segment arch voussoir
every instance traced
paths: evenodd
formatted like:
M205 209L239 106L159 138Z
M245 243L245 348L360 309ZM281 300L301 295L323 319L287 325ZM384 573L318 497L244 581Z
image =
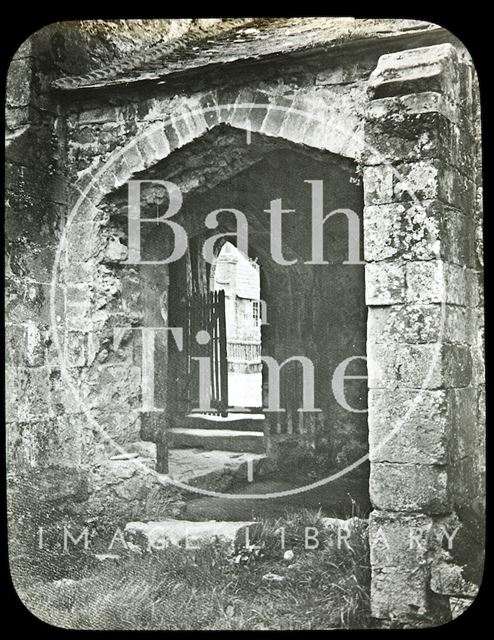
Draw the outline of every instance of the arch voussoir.
M107 195L124 184L135 175L155 165L176 150L199 138L208 131L222 124L272 137L282 138L291 142L319 148L357 159L354 143L347 139L354 135L354 130L328 134L332 121L331 114L323 110L321 118L311 118L310 100L304 96L271 95L258 89L245 87L241 89L212 90L191 101L183 104L172 114L163 114L163 122L154 123L150 129L142 133L121 152L111 164L98 174L98 179L92 183L86 196L97 204ZM86 176L76 184L80 190L84 190L90 177Z

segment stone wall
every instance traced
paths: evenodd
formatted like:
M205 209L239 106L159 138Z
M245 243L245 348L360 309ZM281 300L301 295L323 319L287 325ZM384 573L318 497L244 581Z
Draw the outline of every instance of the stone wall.
M481 354L479 343L481 268L478 245L477 166L478 133L473 125L477 99L475 74L471 61L460 48L445 44L382 56L369 81L369 102L366 115L365 200L366 291L369 308L369 419L371 468L370 489L374 508L370 528L373 572L372 605L375 617L415 618L436 613L449 593L437 587L434 555L443 553L432 533L445 524L444 517L456 511L471 526L470 537L481 539L483 458L483 420L477 409L482 391ZM417 551L407 551L409 525L433 537ZM386 551L377 539L380 532L389 533L391 547ZM479 551L471 541L472 558ZM431 562L433 585L430 590Z
M90 67L91 34L75 37L73 50L67 44L67 29L54 25L32 36L17 53L9 70L7 173L7 278L8 438L10 471L34 488L35 501L45 495L55 504L69 501L78 513L94 501L111 448L92 423L102 421L116 442L129 443L141 436L139 343L123 334L121 344L112 342L113 328L123 320L137 326L163 318L161 302L143 317L142 280L147 279L151 293L158 284L152 270L122 269L125 247L110 196L132 177L155 166L222 125L305 146L310 151L326 151L361 164L363 174L369 400L370 491L374 509L370 523L373 616L381 620L431 625L444 617L448 601L458 605L474 596L480 570L471 559L483 544L484 447L483 328L479 104L477 79L470 57L452 36L438 36L438 43L395 39L390 45L377 41L325 56L316 51L301 61L287 55L268 65L209 68L191 78L177 73L164 84L149 83L92 90L52 91L48 83L59 73L85 73ZM444 547L443 529L459 525L463 548L473 552L459 556ZM54 318L68 367L61 367L50 322ZM100 62L112 57L103 47L122 47L110 39L101 47ZM54 258L60 258L57 286L51 287ZM137 510L145 498L136 490L129 502ZM419 531L417 548L409 549L409 530ZM83 402L77 400L66 379L75 381ZM125 511L130 495L124 489L121 507ZM63 232L67 249L56 254ZM188 191L200 188L189 175ZM403 429L396 427L408 409ZM104 165L118 151L116 162Z
M10 65L8 79L6 169L6 285L7 413L7 435L9 472L24 474L34 487L39 483L42 490L56 499L65 493L81 496L85 494L79 480L83 451L80 416L69 412L61 397L62 393L50 329L49 306L50 286L54 257L66 215L66 185L60 162L65 153L62 121L59 116L59 108L48 92L49 83L53 76L51 42L45 33L38 33L25 42L17 52ZM57 480L57 471L61 466L67 469L63 483ZM63 316L63 308L56 311Z
M107 194L123 185L130 176L161 177L165 174L178 183L186 196L227 178L225 171L234 174L260 158L254 151L247 150L245 159L237 150L238 160L229 149L218 165L218 144L224 145L223 136L209 137L213 142L197 148L197 156L189 152L190 167L180 155L221 126L261 133L263 140L261 154L269 150L269 139L302 144L309 149L328 151L348 157L360 157L363 140L363 115L366 86L364 79L376 61L362 60L345 74L333 68L330 73L321 73L319 62L307 71L302 65L293 65L284 70L280 83L278 70L267 68L253 77L249 70L242 79L235 75L198 82L194 81L193 90L181 95L174 86L154 88L149 95L120 89L113 91L110 107L106 95L81 97L63 105L66 111L69 169L73 172L71 178L96 206L88 207L83 203L68 232L70 266L65 277L73 279L67 290L69 301L67 317L71 314L69 339L76 345L83 344L91 332L100 334L108 329L107 343L115 323L124 322L130 311L123 278L133 280L136 293L139 287L138 269L120 268L114 264L125 259L125 239L117 236L126 230L112 228L112 218L118 218L118 212L105 204ZM116 362L112 355L103 365L108 372L107 383L91 385L90 395L97 394L104 405L110 389L117 379L123 394L119 399L120 406L138 408L139 402L134 392L138 385L138 371L129 367L126 361ZM360 435L349 440L338 433L332 440L333 461L344 443L348 450L339 464L353 462L365 449L365 434L359 426ZM119 149L124 151L114 164L105 169L101 179L90 184L91 177ZM96 347L94 364L80 360L77 379L84 384L84 368L90 365L102 380ZM139 414L134 411L121 416L124 423L134 422L133 435L139 434ZM131 305L135 312L131 324L139 324L139 308L145 309L137 293ZM106 431L114 435L118 427L105 423ZM160 168L159 162L170 156L167 166ZM169 114L170 119L163 121L163 114ZM136 378L128 380L133 370ZM151 198L149 209L155 206Z

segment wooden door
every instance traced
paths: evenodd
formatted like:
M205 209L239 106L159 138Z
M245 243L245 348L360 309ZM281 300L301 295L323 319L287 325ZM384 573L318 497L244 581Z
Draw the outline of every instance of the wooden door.
M204 294L194 294L188 297L186 303L185 351L186 355L186 376L187 384L186 391L188 412L205 412L200 407L200 376L199 362L194 358L209 358L209 379L206 385L209 398L207 413L217 413L226 417L228 410L228 376L227 343L225 313L225 292L221 290ZM207 336L202 334L198 332L207 332ZM209 340L200 339L209 336Z

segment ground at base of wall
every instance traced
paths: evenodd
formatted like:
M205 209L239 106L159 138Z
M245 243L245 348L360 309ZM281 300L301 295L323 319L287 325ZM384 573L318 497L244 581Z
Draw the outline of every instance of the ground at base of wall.
M16 587L23 602L34 614L49 623L69 628L92 629L222 629L229 630L369 628L369 588L370 580L366 522L362 520L353 523L349 546L334 547L334 531L317 512L302 510L280 519L263 521L254 545L262 549L212 542L193 550L170 546L157 552L130 552L120 546L103 555L85 557L87 562L67 562L64 574L32 576L16 579ZM307 548L304 531L309 526L319 529L319 547ZM284 546L280 542L279 527L285 528ZM60 562L55 567L60 572Z
M116 455L110 454L91 470L87 486L87 496L65 511L80 522L108 520L111 525L137 520L159 520L171 517L192 520L246 520L280 516L289 508L296 509L305 508L320 509L325 516L344 518L355 516L366 517L370 511L367 477L360 468L323 485L307 489L316 479L294 464L289 475L263 454L195 448L170 448L168 459L169 467L168 474L156 474L156 447L155 443L139 441L125 446L126 453ZM271 494L269 498L244 498L246 494L264 496ZM238 495L238 498L221 497L224 493ZM201 490L212 491L212 495L200 494Z

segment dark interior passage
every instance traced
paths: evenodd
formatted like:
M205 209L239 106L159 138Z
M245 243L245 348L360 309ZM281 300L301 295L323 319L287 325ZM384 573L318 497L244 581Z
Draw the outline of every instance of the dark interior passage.
M255 135L248 144L243 133L221 126L149 171L141 177L176 181L183 194L183 204L174 218L188 233L188 250L180 260L160 268L167 326L185 326L187 298L211 291L212 266L205 261L202 252L205 242L215 234L237 231L235 215L225 210L217 215L219 227L209 230L205 223L207 215L216 210L235 209L246 215L248 226L248 255L259 266L260 288L264 316L261 328L262 355L273 358L279 366L288 358L305 357L313 364L315 407L321 411L297 411L304 406L302 368L300 362L288 362L280 371L280 412L267 411L269 404L268 368L262 367L264 421L268 452L289 466L293 457L299 469L306 458L308 468L322 478L330 470L341 469L361 458L368 450L366 405L368 384L365 378L340 381L344 404L335 397L332 381L336 368L350 358L356 358L345 371L347 376L366 376L366 317L363 264L345 264L349 258L349 226L347 216L341 212L335 214L322 226L323 264L312 264L312 221L314 184L322 190L322 209L324 216L337 209L351 210L358 219L358 242L361 256L363 197L361 183L354 163L347 159ZM187 356L169 341L167 354L166 412L168 424L181 425L190 411L187 395ZM143 225L143 258L158 260L171 253L174 237L166 225ZM151 183L143 187L141 216L151 217L164 212L168 206L166 189ZM283 260L294 264L280 264L274 259L269 210L272 202L278 200L287 212L282 214L281 247ZM236 244L235 235L222 239ZM192 170L179 169L192 162ZM216 258L223 243L218 240Z
M343 264L348 258L348 222L343 214L334 215L324 226L324 258L329 264L305 264L311 260L311 186L306 181L323 181L324 213L341 208L351 209L362 217L362 192L355 175L352 163L328 155L325 162L298 151L279 150L269 153L259 162L210 190L185 199L181 220L202 219L211 211L218 209L238 209L246 215L249 223L249 253L261 266L263 299L266 305L268 324L262 326L262 354L275 358L278 364L293 356L305 356L313 362L315 373L315 406L322 412L301 414L298 409L303 407L301 366L294 362L287 364L281 372L280 391L281 406L285 411L266 415L272 435L297 434L322 456L327 456L323 466L344 466L366 453L367 443L367 425L365 413L350 412L339 404L332 391L331 380L337 366L347 359L356 356L365 356L366 334L366 309L364 299L364 265ZM272 259L268 209L271 201L281 197L283 209L295 210L283 215L282 238L283 254L286 260L297 260L293 265L279 265ZM352 380L345 383L345 399L349 406L359 410L366 409L366 380ZM219 217L222 227L214 232L236 230L234 215L224 212ZM365 375L365 360L353 361L348 370L349 375ZM190 259L201 261L200 250L206 234L197 233L196 256ZM264 366L264 406L267 406L267 374Z

